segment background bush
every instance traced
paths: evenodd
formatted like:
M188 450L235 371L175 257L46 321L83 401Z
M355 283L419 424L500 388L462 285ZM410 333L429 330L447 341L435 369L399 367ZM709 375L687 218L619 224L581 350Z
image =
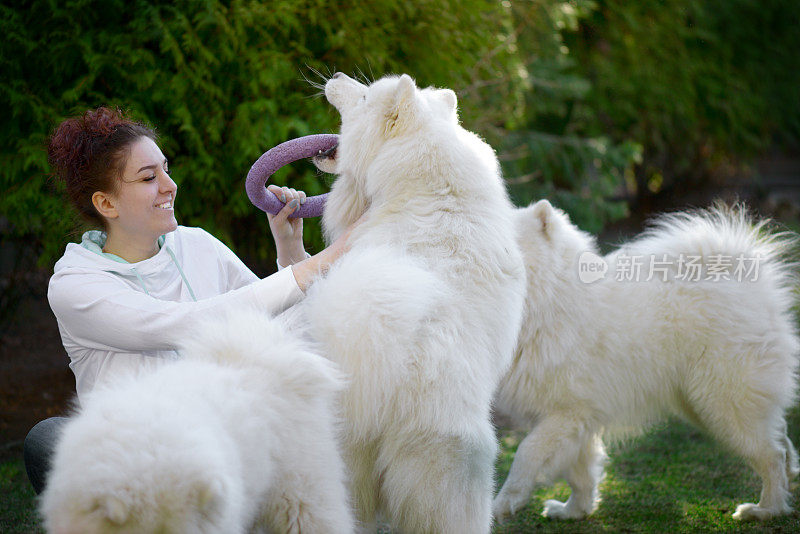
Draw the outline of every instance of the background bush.
M77 239L82 228L60 195L61 185L50 178L44 146L58 121L99 105L118 105L156 127L180 191L177 208L180 224L202 226L231 245L263 274L273 269L274 252L263 215L245 198L244 179L251 164L268 148L293 137L337 130L338 116L313 85L336 70L368 78L408 71L420 84L452 87L459 95L463 125L485 137L498 151L514 200L521 205L544 195L564 207L583 228L595 232L652 196L692 186L723 166L745 162L777 137L792 142L800 131L797 63L799 4L789 0L726 0L558 1L437 0L356 2L336 1L218 1L34 0L23 5L0 5L0 184L0 233L17 257L34 257L45 267L59 257L68 238ZM278 172L271 181L319 194L327 189L329 177L318 176L309 164L298 163ZM322 247L319 227L312 220L305 231L311 250Z
M700 2L684 0L601 0L582 20L577 32L566 32L566 43L591 89L578 113L586 135L607 135L614 143L633 139L643 147L641 156L622 188L632 210L649 210L659 197L686 198L692 191L742 173L743 167L771 144L795 144L800 136L800 36L796 22L800 18L800 3L792 0L707 0Z
M44 147L50 132L61 119L99 105L118 105L156 127L180 190L178 209L181 224L202 226L248 255L271 265L272 250L263 216L247 200L243 185L249 166L268 148L293 137L336 130L338 118L305 77L323 81L313 70L331 74L335 69L374 76L405 70L414 74L421 84L462 85L488 47L484 36L499 25L504 14L498 3L480 0L458 1L349 3L324 1L220 2L89 1L54 2L38 0L24 7L0 7L1 48L0 115L4 126L0 134L0 176L5 194L0 202L0 211L6 218L5 236L37 245L44 264L61 255L66 235L76 228L76 219L59 197L61 185L49 179ZM316 194L327 188L308 166L298 165L278 173L273 180ZM313 223L306 234L313 247L321 245L318 228ZM490 72L494 59L477 73Z

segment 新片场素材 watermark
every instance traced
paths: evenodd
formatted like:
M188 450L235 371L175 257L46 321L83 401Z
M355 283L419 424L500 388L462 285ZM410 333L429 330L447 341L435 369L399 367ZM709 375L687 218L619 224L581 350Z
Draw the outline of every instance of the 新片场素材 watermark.
M620 253L612 258L613 266L607 260L591 251L585 251L580 255L578 263L578 275L581 282L590 283L603 279L608 275L613 275L615 281L645 282L657 279L662 281L697 282L705 281L718 282L723 281L754 282L758 280L760 262L764 259L760 255L750 256L743 254L736 255L712 254L707 256L683 254L672 256L666 254L658 255L631 255Z

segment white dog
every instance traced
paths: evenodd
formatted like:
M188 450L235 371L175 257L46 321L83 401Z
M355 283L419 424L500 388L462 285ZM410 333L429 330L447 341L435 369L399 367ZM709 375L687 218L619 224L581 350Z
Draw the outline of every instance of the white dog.
M716 207L711 210L662 216L647 233L603 259L596 255L595 240L572 225L566 215L543 200L517 213L519 239L527 262L528 299L517 356L499 391L499 406L533 429L520 444L508 478L492 505L496 517L503 518L526 505L535 485L564 475L573 490L567 502L546 501L544 515L559 518L581 518L595 510L605 454L600 436L607 430L630 434L669 413L685 418L746 459L764 481L760 503L738 505L734 518L764 518L788 512L788 480L798 474L798 457L786 433L784 413L795 399L799 343L791 311L793 286L792 266L782 258L796 242L795 237L767 232L765 223L752 224L743 208Z
M354 529L344 478L344 468L337 450L332 407L344 384L340 374L329 361L310 352L307 346L286 334L281 324L260 313L238 312L227 320L206 324L203 331L181 351L185 358L142 376L126 378L91 394L63 430L40 506L48 533L238 533L267 530L278 533L348 533Z
M364 214L363 221L351 234L352 249L308 293L304 304L312 331L328 355L348 374L349 386L343 394L344 455L354 483L352 491L360 520L370 529L379 511L402 532L476 533L490 531L496 438L490 420L490 404L499 379L510 363L520 323L524 297L524 262L514 239L513 208L506 194L493 149L458 124L455 93L445 89L417 89L410 76L386 77L366 86L338 73L325 86L325 95L342 115L341 136L334 161L317 158L319 168L338 173L322 218L328 239L334 239Z

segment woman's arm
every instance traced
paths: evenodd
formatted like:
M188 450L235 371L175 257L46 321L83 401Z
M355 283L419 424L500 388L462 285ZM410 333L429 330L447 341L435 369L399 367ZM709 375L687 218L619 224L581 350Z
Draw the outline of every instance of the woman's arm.
M249 306L276 315L302 299L303 293L315 278L324 275L337 258L349 248L348 239L357 222L335 242L319 253L265 278L217 296L193 302L176 302L156 299L131 287L112 273L68 268L54 274L50 281L48 299L61 327L77 343L88 348L128 352L138 352L156 350L175 350L180 341L192 328L194 321L201 317L224 314L230 310Z
M332 264L343 254L350 248L348 240L352 231L360 222L360 221L350 226L345 233L338 238L335 242L317 254L299 262L292 264L291 269L298 286L304 293L308 287L317 277L325 275Z
M201 317L224 314L230 310L250 306L276 315L300 300L303 294L291 271L287 269L243 287L214 297L194 302L175 302L156 299L134 289L111 273L91 272L75 269L66 269L57 273L51 278L48 294L48 299L61 327L77 343L92 349L134 352L157 350L175 350L179 342L191 329L195 320Z
M316 277L323 276L335 260L349 248L347 244L352 229L358 225L359 221L346 228L330 246L317 254L309 257L304 248L302 238L302 218L288 218L305 200L306 196L304 192L288 188L271 185L267 188L286 204L282 210L275 215L268 214L269 226L276 243L279 267L285 267L291 265L294 276L300 289L304 292Z

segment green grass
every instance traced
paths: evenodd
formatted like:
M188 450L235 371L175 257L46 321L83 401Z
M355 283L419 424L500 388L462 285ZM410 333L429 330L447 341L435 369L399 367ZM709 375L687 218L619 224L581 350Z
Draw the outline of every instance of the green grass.
M495 528L494 533L557 532L561 533L630 532L662 533L671 532L800 532L800 512L796 511L787 516L760 523L734 521L731 517L737 505L743 502L758 502L761 487L759 478L745 463L690 426L678 421L670 421L654 429L645 436L608 448L610 459L601 488L602 500L597 511L584 521L560 521L541 517L544 501L550 499L567 500L570 488L562 481L552 486L539 488L527 506L505 523ZM509 430L500 433L502 450L498 465L498 484L504 482L513 459L513 453L523 434ZM800 407L795 407L789 415L789 435L794 443L800 442ZM795 508L800 500L800 492L795 481L792 490Z
M730 518L737 504L758 501L760 482L752 470L740 460L691 427L680 422L671 421L656 428L645 436L623 444L609 447L609 461L606 478L601 487L603 499L597 512L584 521L560 521L547 519L540 515L545 500L553 498L564 500L569 496L569 487L562 482L538 490L527 506L506 523L493 529L496 534L553 532L566 533L625 532L665 533L670 532L800 532L800 512L762 523L739 523ZM0 465L0 532L5 534L42 532L35 510L34 494L27 481L19 451L13 450L3 455L5 459ZM516 446L523 435L513 430L504 430L500 433L502 453L498 461L498 479L501 484L507 475ZM789 434L795 444L800 443L800 407L796 407L789 415ZM793 491L795 506L800 502L800 491L795 484Z
M35 508L35 494L27 479L22 458L21 443L2 451L2 462L0 462L0 533L7 534L29 534L43 532Z

